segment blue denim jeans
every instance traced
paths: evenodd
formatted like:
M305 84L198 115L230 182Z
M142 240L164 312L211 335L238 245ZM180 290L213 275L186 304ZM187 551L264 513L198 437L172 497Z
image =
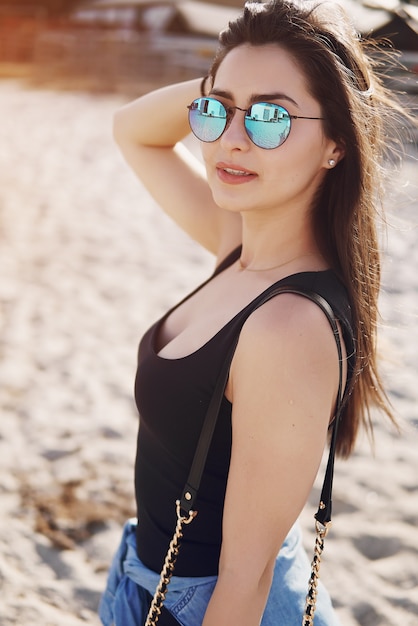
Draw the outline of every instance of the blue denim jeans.
M154 595L160 576L144 566L136 554L135 528L137 523L134 519L128 521L125 525L121 542L113 560L108 576L107 586L100 603L99 613L103 626L143 626L147 615L148 608L143 589ZM277 557L271 589L260 626L299 626L302 622L307 586L310 573L310 562L302 546L300 527L296 523L289 533ZM180 577L172 576L164 605L183 626L200 626L217 580L217 576L201 577ZM333 610L329 596L320 582L315 617L315 626L341 626Z

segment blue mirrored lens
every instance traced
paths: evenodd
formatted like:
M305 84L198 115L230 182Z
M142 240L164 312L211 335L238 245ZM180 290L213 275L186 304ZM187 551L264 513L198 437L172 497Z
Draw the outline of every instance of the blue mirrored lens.
M266 149L272 149L277 147L284 143L289 134L291 126L291 119L287 110L278 105L269 103L256 103L250 107L249 111L245 114L245 127L250 138L256 146Z
M193 101L189 109L189 123L192 131L199 140L206 142L212 142L218 139L224 131L227 123L227 112L222 103L215 99L211 98L200 98Z

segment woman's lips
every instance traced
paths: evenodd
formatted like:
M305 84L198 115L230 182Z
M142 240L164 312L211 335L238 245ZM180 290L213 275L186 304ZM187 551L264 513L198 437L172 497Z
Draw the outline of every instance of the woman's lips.
M249 182L255 178L256 174L244 168L237 166L230 165L222 163L218 163L216 167L218 178L224 183L237 185L242 184Z

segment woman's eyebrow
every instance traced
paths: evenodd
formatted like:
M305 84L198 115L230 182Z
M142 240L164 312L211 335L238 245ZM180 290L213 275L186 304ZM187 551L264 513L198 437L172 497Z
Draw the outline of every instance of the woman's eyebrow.
M287 101L291 103L298 108L300 107L295 100L289 96L280 92L271 92L273 93L259 94L252 94L249 98L249 104L252 104L256 102L269 102L273 100L283 100ZM225 99L234 100L233 96L231 92L220 89L213 88L210 93L210 95L213 95L225 98Z

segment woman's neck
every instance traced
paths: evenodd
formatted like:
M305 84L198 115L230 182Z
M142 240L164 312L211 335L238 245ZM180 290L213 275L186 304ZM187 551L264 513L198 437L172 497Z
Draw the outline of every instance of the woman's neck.
M296 264L301 264L325 269L327 265L322 256L314 236L311 226L306 219L295 219L296 215L288 217L282 215L275 218L263 219L264 215L243 215L242 250L238 266L241 271L271 271Z

